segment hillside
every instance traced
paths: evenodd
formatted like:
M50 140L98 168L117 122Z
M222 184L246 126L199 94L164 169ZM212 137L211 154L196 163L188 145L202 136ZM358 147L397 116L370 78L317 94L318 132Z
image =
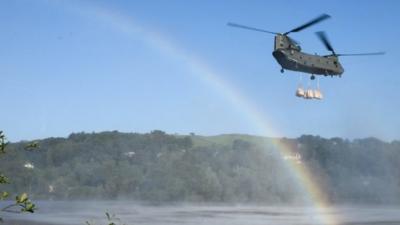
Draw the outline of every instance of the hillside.
M39 149L28 152L23 150L25 142L12 143L8 147L8 153L0 159L1 171L5 171L12 179L13 183L6 185L8 190L14 192L29 191L35 199L129 199L156 202L186 201L197 202L243 202L276 203L302 202L304 196L296 186L290 173L286 172L286 163L271 141L285 142L294 148L301 156L301 162L310 168L316 181L322 186L333 202L378 203L400 203L400 142L396 141L389 143L374 138L358 139L353 141L337 138L327 139L316 136L305 135L295 139L276 139L247 135L236 135L200 136L192 134L187 136L169 135L161 131L155 131L146 134L130 133L122 133L114 131L97 133L73 133L67 138L50 138L39 140ZM33 169L26 168L27 163L33 165Z

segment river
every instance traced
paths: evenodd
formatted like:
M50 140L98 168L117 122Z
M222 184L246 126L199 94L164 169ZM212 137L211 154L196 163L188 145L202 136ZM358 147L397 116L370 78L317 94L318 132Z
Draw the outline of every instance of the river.
M124 225L155 225L168 224L197 225L276 225L305 225L322 224L320 219L326 221L330 221L334 220L342 225L359 225L363 224L374 225L400 225L400 206L342 206L333 208L317 214L311 207L291 206L278 206L220 205L216 206L204 205L194 205L144 206L132 202L118 201L77 201L73 202L55 201L46 201L44 202L37 202L39 209L35 214L2 214L6 224L31 224L66 225L85 225L86 220L92 224L99 225L106 224L106 219L105 212L116 215Z

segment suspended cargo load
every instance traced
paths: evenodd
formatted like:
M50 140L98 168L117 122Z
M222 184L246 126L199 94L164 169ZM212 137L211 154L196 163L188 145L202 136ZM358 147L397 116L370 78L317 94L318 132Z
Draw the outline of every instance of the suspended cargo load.
M296 96L299 97L304 97L305 93L304 89L300 87L296 90Z
M304 97L304 98L309 99L313 99L314 97L314 91L311 89L307 89L309 90L306 90Z
M320 90L314 90L314 97L315 99L322 100L323 98L323 96Z

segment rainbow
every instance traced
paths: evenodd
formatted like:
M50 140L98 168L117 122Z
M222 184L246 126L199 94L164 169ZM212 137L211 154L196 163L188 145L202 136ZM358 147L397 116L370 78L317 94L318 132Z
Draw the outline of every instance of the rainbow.
M100 7L97 5L67 5L68 8L87 18L106 24L117 31L140 40L144 43L158 51L159 53L175 60L181 65L185 66L189 73L216 91L233 106L237 108L255 128L257 132L265 136L280 137L279 133L273 128L276 127L264 114L259 111L254 103L226 80L215 70L211 68L204 62L195 56L181 48L158 33L144 28L134 22L134 18L122 14L115 11ZM310 202L315 216L308 221L313 224L335 225L340 224L338 217L331 213L328 198L322 190L322 186L317 181L313 180L313 174L307 166L303 163L299 163L292 160L285 160L285 166L296 182L296 183L306 199ZM297 154L292 147L274 138L272 142L274 147L282 157Z

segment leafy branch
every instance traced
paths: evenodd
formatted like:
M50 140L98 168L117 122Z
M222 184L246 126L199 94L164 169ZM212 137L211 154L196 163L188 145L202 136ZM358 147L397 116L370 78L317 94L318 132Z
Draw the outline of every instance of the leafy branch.
M15 198L15 202L0 209L0 212L15 213L22 213L26 212L33 213L37 208L35 204L31 202L29 198L27 193L23 193L21 194L16 196ZM6 152L6 147L8 143L3 132L1 130L0 132L0 155L5 154ZM0 184L6 184L10 183L9 179L0 171ZM39 147L37 142L34 142L29 144L24 148L27 150L31 150ZM0 192L0 200L4 200L8 199L9 195L9 193L5 191L1 191L3 192ZM0 222L4 222L1 216L0 217Z
M105 213L107 220L107 225L126 225L122 223L121 222L120 218L116 217L116 215L115 214L111 214L108 212ZM86 221L86 225L94 225L96 224Z

